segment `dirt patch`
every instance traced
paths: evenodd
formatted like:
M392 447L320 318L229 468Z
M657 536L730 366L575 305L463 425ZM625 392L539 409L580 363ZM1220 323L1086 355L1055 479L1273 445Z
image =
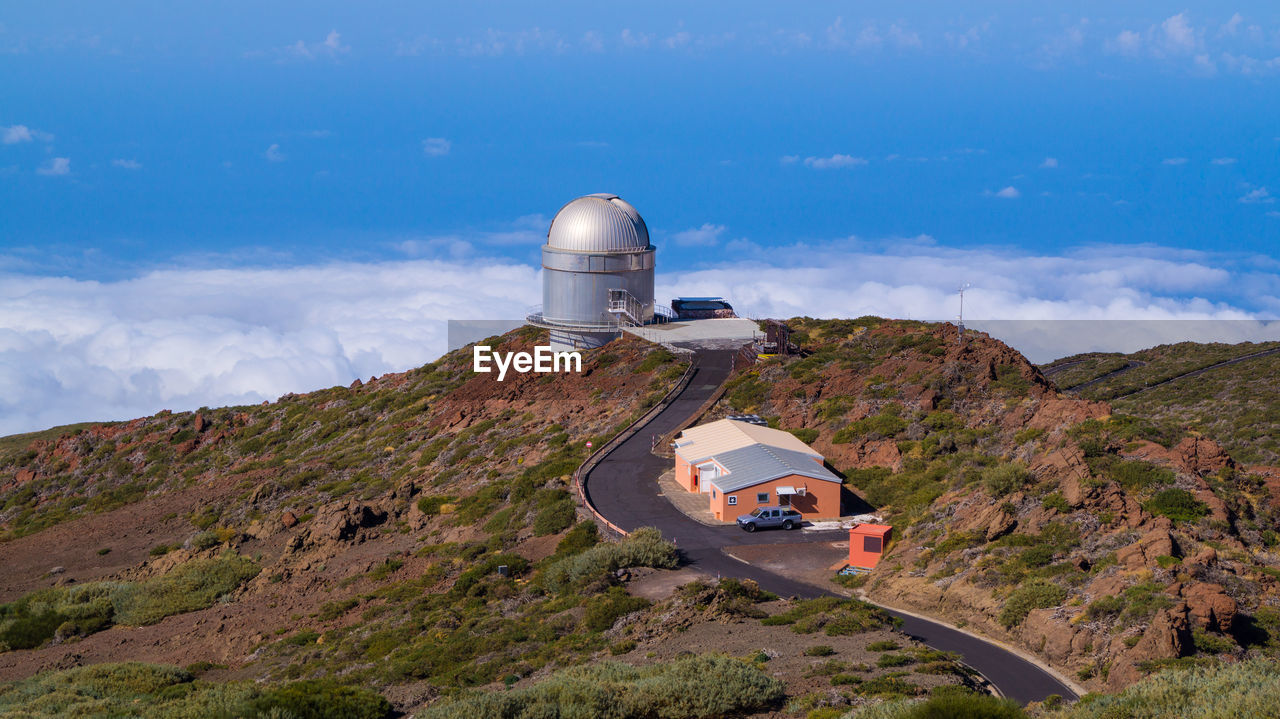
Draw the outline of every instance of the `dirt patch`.
M629 593L657 602L669 598L677 588L694 581L710 579L709 575L689 567L676 570L669 570L637 569L631 570L633 578L627 585Z
M837 593L849 595L850 591L831 581L835 574L831 566L848 558L849 542L841 541L782 544L745 545L726 547L723 551L729 556L774 573Z
M72 580L78 582L110 578L147 560L151 549L159 544L180 544L197 531L187 518L192 512L224 499L235 491L235 480L222 478L187 489L163 493L109 512L88 515L56 525L40 532L0 544L0 567L4 568L4 580L0 587L0 602L8 602L32 591ZM63 570L53 576L49 572L57 566ZM104 548L111 551L99 555Z

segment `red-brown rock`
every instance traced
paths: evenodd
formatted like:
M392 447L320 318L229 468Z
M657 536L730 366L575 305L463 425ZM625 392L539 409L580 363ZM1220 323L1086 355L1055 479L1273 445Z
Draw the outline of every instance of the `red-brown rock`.
M1201 629L1214 629L1221 632L1230 632L1233 627L1238 608L1236 601L1229 596L1221 585L1210 583L1198 582L1184 588L1183 595L1192 618Z
M1185 655L1192 645L1192 641L1186 604L1180 605L1157 613L1136 645L1131 649L1122 653L1115 661L1108 677L1108 684L1112 689L1119 690L1141 679L1140 664L1151 660L1175 658Z
M1117 558L1122 565L1134 570L1149 566L1156 566L1156 558L1162 556L1175 556L1175 543L1170 533L1165 529L1154 529L1145 535L1135 543L1122 548L1117 551Z
M1225 467L1234 466L1234 462L1222 447L1212 440L1202 437L1187 437L1172 449L1175 462L1186 471L1201 476L1219 471Z

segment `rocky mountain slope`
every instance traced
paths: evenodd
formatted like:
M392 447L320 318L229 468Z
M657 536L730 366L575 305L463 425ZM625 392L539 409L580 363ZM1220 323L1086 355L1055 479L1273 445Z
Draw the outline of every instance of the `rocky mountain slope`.
M455 353L423 368L250 407L207 409L7 439L0 447L0 560L7 572L0 594L0 682L0 717L129 711L143 705L151 716L205 716L212 705L237 716L319 716L336 706L356 717L427 711L430 716L474 715L467 691L513 689L502 699L537 705L564 683L621 692L611 704L631 706L636 687L671 683L670 666L696 665L698 676L678 686L700 699L681 716L775 715L792 702L800 711L980 684L955 660L896 633L888 616L856 600L789 601L730 580L715 583L676 566L675 547L648 531L621 543L602 543L592 523L579 520L568 476L589 451L659 401L686 369L683 358L630 337L588 353L582 374L548 380L546 375L474 376L467 352ZM491 342L504 351L526 350L546 338L525 329ZM640 668L561 674L580 664L610 660ZM631 707L643 716L671 697Z
M1130 354L1096 353L1064 357L1040 368L1061 389L1080 398L1109 401L1116 411L1147 420L1161 437L1171 437L1191 429L1218 442L1239 462L1249 465L1280 465L1280 387L1273 381L1280 371L1280 343L1205 344L1187 342L1154 347Z
M312 715L316 702L370 718L396 711L458 716L544 708L571 689L630 715L832 716L888 698L945 697L981 686L955 659L897 634L887 616L857 600L795 601L773 597L746 583L711 581L677 565L676 549L649 531L620 543L604 542L579 514L567 479L588 451L660 400L687 367L676 355L630 337L588 353L582 376L474 377L467 353L454 353L424 368L254 406L176 413L0 440L0 565L0 682L0 717L146 708L154 716L202 716L213 705L244 715ZM1097 689L1119 689L1155 668L1275 654L1280 624L1275 500L1261 477L1205 437L1114 411L1107 403L1066 396L1016 351L979 333L959 343L950 327L866 318L837 321L792 320L806 356L768 359L733 377L713 414L753 410L815 445L863 499L897 529L889 554L861 589L875 599L941 616L1019 645ZM542 337L523 329L492 341L503 350L528 349ZM654 688L673 686L687 662L698 679L681 685L696 707Z
M1065 396L1020 354L988 336L970 332L961 344L951 327L868 319L831 321L793 320L809 356L772 359L733 379L718 412L754 411L816 446L856 492L895 526L897 541L863 588L871 598L945 616L1034 653L1093 688L1122 688L1152 669L1171 663L1276 654L1280 637L1280 554L1276 554L1278 509L1264 477L1239 465L1221 446L1201 436L1114 411L1108 403Z

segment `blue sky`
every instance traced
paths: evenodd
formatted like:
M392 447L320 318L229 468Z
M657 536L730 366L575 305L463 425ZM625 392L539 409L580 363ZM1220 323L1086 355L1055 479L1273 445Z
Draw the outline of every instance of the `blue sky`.
M0 190L6 198L2 246L44 267L91 277L121 262L126 267L209 253L386 258L404 238L507 229L522 216L548 216L569 197L607 187L640 206L658 238L705 224L768 244L854 235L873 238L927 234L949 245L1004 244L1042 251L1078 244L1149 242L1179 248L1236 248L1270 253L1280 222L1271 201L1278 188L1280 12L1265 6L1183 5L1074 3L1070 13L1043 13L1012 3L886 5L851 3L814 6L644 4L624 13L597 3L523 4L297 3L192 5L167 3L73 4L50 2L0 12L0 126L21 126L53 138L0 145ZM849 165L824 168L804 160L847 156ZM534 249L497 247L492 251L528 260ZM669 247L671 258L695 263L705 256Z
M90 413L122 417L170 402L246 401L415 364L441 351L443 322L408 331L413 316L517 316L536 300L538 244L555 209L580 193L615 191L640 209L659 248L660 292L725 293L761 314L887 314L948 318L955 284L972 282L972 312L988 318L1249 319L1280 313L1276 244L1280 225L1280 9L1271 4L1070 3L1048 11L1039 3L642 3L47 3L10 4L0 15L0 386L22 395L0 411L18 417L20 403L66 404L59 412L11 421L10 430ZM393 273L432 285L430 298L410 290L354 296L306 281L361 284ZM313 293L328 313L260 312L263 306L290 307L284 293ZM227 360L184 376L178 357L194 352ZM353 305L365 312L357 340L333 317ZM101 401L75 401L110 378ZM478 287L480 276L502 276L508 288Z

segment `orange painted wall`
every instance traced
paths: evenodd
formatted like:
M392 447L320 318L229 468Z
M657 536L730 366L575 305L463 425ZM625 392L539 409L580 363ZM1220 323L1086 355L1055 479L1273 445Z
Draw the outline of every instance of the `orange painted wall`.
M714 489L714 496L710 498L710 509L717 520L732 520L742 514L749 513L761 504L756 503L756 493L769 492L768 506L778 505L776 490L779 486L806 487L808 491L804 497L792 496L792 508L801 513L805 519L826 518L837 518L840 514L841 484L795 475L785 477L724 494ZM729 505L727 499L732 496L737 497L737 505Z
M868 531L859 531L859 527L853 527L850 532L849 565L871 569L876 567L889 541L891 531L886 528L879 528ZM868 551L865 540L879 541L880 551Z
M688 462L678 455L675 456L675 480L687 491L694 491L692 475L694 468Z

